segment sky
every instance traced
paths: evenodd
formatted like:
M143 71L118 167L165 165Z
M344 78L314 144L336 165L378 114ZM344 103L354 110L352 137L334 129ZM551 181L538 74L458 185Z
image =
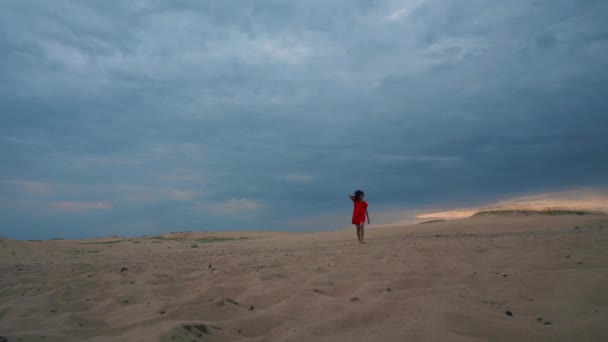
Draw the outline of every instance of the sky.
M348 226L352 207L347 195L357 189L365 190L372 218L385 222L410 209L464 207L529 194L608 186L608 2L600 0L438 0L248 1L148 0L84 1L3 0L0 9L0 236L23 239L70 238L116 235L132 236L182 230L268 230L315 231Z

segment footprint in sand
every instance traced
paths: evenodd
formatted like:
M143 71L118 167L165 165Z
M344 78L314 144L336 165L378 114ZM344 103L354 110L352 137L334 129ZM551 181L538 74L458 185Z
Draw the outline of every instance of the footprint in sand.
M200 324L196 325L184 325L183 327L186 331L195 333L195 334L199 333L203 333L207 334L208 332L207 326L204 324Z
M207 325L203 324L197 324L193 325L182 325L182 332L175 335L171 337L171 340L181 340L185 338L189 341L197 341L194 339L191 340L191 336L194 335L200 339L205 334L209 334L208 330Z
M174 330L173 336L171 336L171 340L176 341L190 341L194 342L196 341L207 340L207 336L211 335L218 336L226 336L222 328L218 326L209 325L201 323L197 324L190 324L182 325L181 328L176 331Z
M316 289L312 289L313 292L323 295L327 296L331 296L326 292L321 290L314 288Z

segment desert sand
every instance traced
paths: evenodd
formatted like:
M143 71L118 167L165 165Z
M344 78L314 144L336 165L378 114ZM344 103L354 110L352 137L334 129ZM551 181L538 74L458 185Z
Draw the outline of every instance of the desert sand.
M396 227L366 229L366 244L357 243L354 229L310 234L249 232L229 233L181 233L133 239L115 237L74 241L15 241L3 238L0 244L0 336L9 341L608 341L608 217L599 215L567 216L481 217Z

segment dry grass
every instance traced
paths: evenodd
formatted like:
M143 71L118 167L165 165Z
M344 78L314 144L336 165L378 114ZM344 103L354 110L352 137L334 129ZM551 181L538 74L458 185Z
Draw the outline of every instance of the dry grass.
M541 215L548 215L552 216L565 215L584 215L601 214L605 213L594 212L585 210L571 209L552 208L532 209L527 209L523 208L521 209L504 209L486 210L480 211L471 216L473 217L480 216L496 215L497 216L518 216Z
M438 219L436 220L431 220L418 223L421 224L427 224L434 223L443 222L447 221L442 219Z

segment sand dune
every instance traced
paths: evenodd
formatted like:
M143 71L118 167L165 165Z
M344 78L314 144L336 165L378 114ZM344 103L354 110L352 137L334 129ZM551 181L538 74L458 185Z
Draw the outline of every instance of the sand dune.
M608 217L595 215L569 216L482 217L398 227L367 229L366 244L359 245L352 230L307 234L253 232L223 233L179 233L134 239L112 237L77 241L60 240L37 242L1 240L0 248L0 335L11 341L404 341L607 341L608 335Z

